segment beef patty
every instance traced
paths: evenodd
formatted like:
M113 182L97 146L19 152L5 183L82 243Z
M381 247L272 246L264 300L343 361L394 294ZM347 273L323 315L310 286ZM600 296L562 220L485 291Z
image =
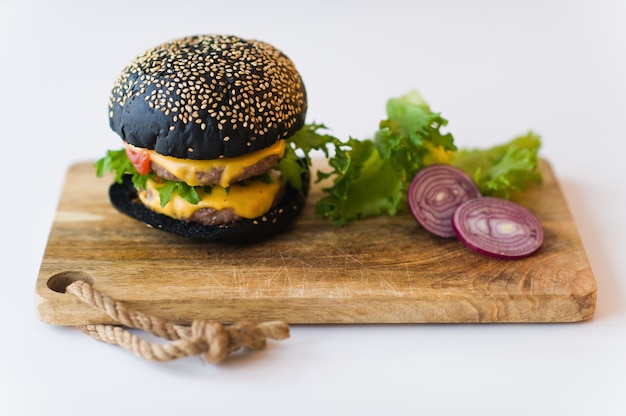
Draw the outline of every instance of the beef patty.
M245 168L242 173L234 178L231 182L237 182L256 176L260 175L270 170L278 162L279 158L277 155L271 155L250 166ZM220 183L223 172L223 168L215 168L209 171L200 171L196 172L196 177L201 185L215 185ZM160 165L154 162L151 162L151 166L156 175L162 178L173 181L182 182L182 179L177 177Z

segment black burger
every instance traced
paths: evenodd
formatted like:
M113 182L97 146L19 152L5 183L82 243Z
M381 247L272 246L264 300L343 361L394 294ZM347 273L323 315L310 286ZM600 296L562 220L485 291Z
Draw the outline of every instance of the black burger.
M300 147L291 139L305 127L307 96L303 82L292 61L275 47L261 41L245 40L235 36L205 35L178 39L150 49L135 59L122 71L111 92L109 104L109 125L124 141L124 149L110 152L96 163L99 177L106 171L116 172L116 182L110 186L109 196L116 209L153 227L191 238L229 242L251 242L265 239L286 230L303 208L309 185L309 158L296 153Z

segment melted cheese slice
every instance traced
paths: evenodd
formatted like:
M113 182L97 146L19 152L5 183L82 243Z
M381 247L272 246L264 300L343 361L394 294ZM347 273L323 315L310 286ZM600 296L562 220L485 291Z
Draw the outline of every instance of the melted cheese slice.
M157 189L159 185L151 180L147 181L146 190L140 190L138 194L141 201L153 211L178 219L186 220L192 217L196 210L204 208L212 208L216 210L230 209L241 217L251 219L261 216L269 211L281 186L280 173L276 171L269 171L272 178L271 184L259 179L247 179L244 184L237 183L230 186L228 191L220 186L213 186L210 193L205 192L200 188L195 188L202 201L195 205L185 200L175 192L170 202L161 208L159 195Z
M280 158L283 156L285 148L285 140L279 140L273 145L267 148L232 158L223 158L211 160L201 160L185 159L160 155L153 150L149 150L150 160L158 164L177 177L191 186L197 186L202 185L197 178L196 172L208 172L215 168L223 171L219 185L225 188L229 186L233 179L241 175L247 167L253 166L260 161L270 156L276 155Z

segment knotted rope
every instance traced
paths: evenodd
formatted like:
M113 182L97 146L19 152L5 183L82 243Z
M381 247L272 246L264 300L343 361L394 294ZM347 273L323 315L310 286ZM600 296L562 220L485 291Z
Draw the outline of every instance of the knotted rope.
M203 354L208 362L218 363L224 360L229 354L243 348L258 350L265 348L267 339L280 340L289 338L289 327L285 322L275 321L256 323L244 321L228 325L223 325L217 322L195 321L189 326L173 324L132 309L94 289L90 283L77 279L66 287L66 293L70 293L85 303L95 307L120 323L120 325L95 324L78 326L81 330L95 339L120 346L142 358L154 361L163 362L194 355ZM127 328L141 329L158 337L171 341L167 343L150 342L132 333Z

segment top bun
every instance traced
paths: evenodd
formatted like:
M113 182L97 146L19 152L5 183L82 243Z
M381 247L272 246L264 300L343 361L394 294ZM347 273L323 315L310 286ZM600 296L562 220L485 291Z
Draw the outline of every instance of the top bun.
M159 45L139 56L122 71L112 90L109 102L109 116L111 128L121 136L123 140L137 147L150 149L166 156L203 160L237 156L271 146L278 140L289 137L303 126L307 108L307 99L304 84L292 61L280 51L269 44L253 40L245 40L234 36L204 35L183 38Z

